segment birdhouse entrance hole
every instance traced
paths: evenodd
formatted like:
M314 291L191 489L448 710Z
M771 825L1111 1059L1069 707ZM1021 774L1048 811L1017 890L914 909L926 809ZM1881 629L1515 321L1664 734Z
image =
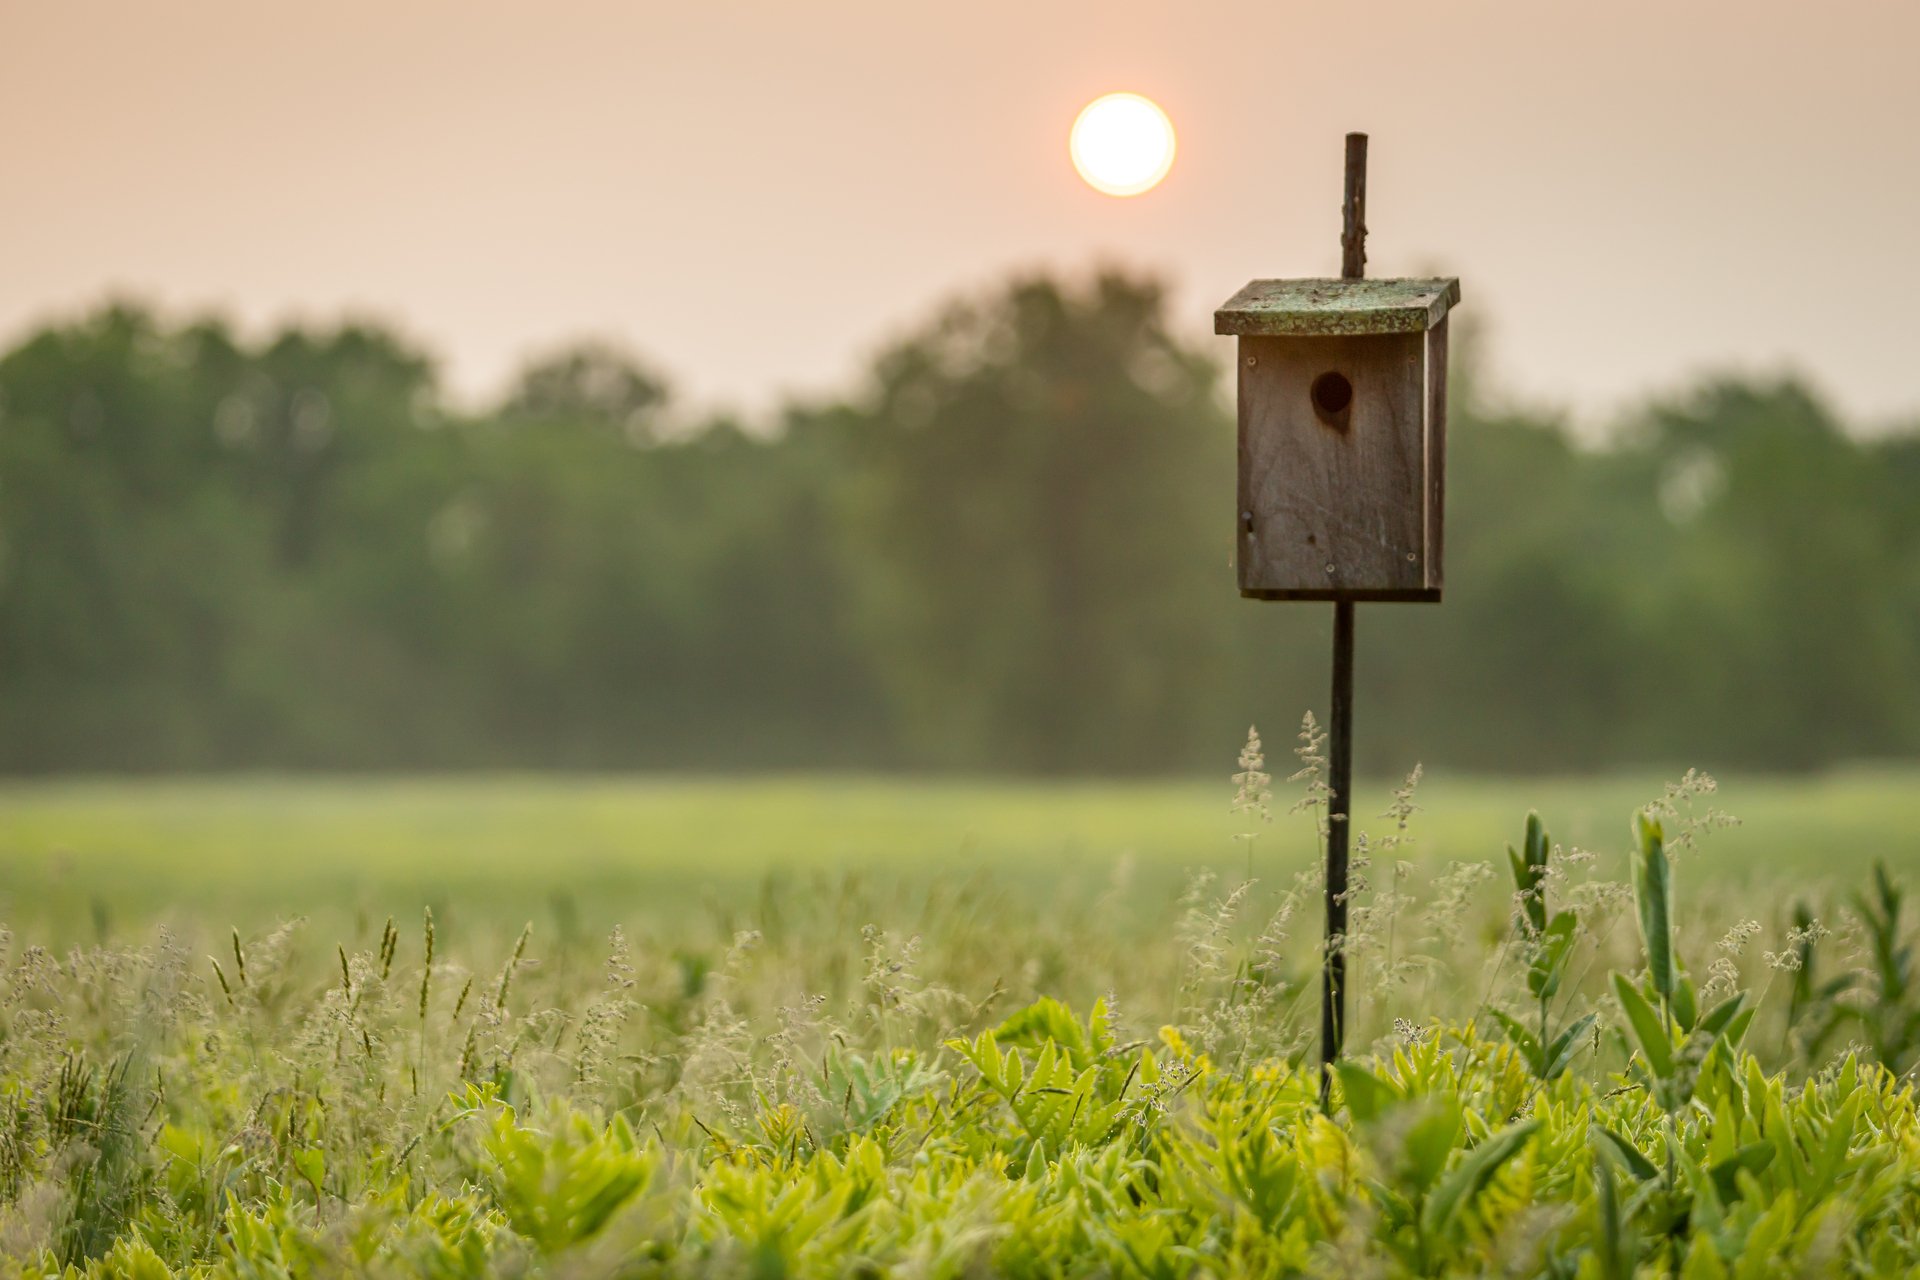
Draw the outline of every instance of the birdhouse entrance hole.
M1319 374L1311 383L1309 394L1316 415L1323 424L1345 431L1349 424L1349 412L1353 399L1353 388L1349 379L1337 370Z

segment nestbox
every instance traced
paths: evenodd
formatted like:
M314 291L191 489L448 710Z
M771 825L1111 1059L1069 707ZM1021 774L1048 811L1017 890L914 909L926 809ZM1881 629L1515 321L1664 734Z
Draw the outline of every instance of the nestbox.
M1457 279L1317 279L1253 281L1215 313L1215 332L1238 337L1238 572L1241 595L1260 599L1438 601L1441 596L1448 312L1461 298Z

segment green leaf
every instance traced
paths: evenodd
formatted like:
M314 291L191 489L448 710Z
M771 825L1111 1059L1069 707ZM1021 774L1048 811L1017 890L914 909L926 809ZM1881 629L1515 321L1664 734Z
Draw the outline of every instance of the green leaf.
M1680 1270L1678 1280L1726 1280L1728 1273L1725 1263L1719 1257L1713 1233L1702 1230L1695 1235Z
M1654 1075L1659 1078L1670 1076L1673 1070L1673 1045L1660 1016L1636 987L1622 974L1615 972L1612 976L1616 996L1640 1046L1641 1051Z
M1709 1173L1723 1204L1731 1204L1740 1198L1736 1176L1743 1169L1757 1175L1771 1163L1776 1153L1772 1142L1761 1141L1743 1145L1731 1155L1711 1166Z
M296 1170L312 1185L317 1194L324 1181L325 1171L324 1153L318 1149L306 1148L294 1152L291 1157L291 1161Z
M1364 1068L1351 1063L1342 1061L1334 1064L1334 1069L1349 1111L1356 1123L1367 1124L1375 1120L1389 1107L1401 1099L1395 1088Z
M1566 1028L1546 1047L1544 1068L1539 1074L1543 1080L1557 1079L1565 1070L1578 1050L1581 1039L1596 1021L1597 1015L1589 1013Z
M1595 1150L1593 1174L1599 1224L1597 1250L1603 1276L1624 1280L1632 1275L1631 1255L1622 1247L1625 1242L1625 1229L1613 1168L1614 1161L1606 1156L1603 1149Z
M1534 931L1545 929L1548 924L1548 851L1551 846L1548 841L1548 830L1540 821L1540 814L1529 813L1526 817L1526 867L1532 891L1526 899L1526 914L1534 923Z
M1501 1010L1490 1010L1491 1016L1500 1024L1508 1039L1520 1053L1536 1076L1544 1077L1545 1060L1539 1040L1533 1031Z
M1416 1193L1425 1191L1440 1176L1461 1136L1463 1119L1459 1103L1450 1100L1429 1100L1422 1115L1408 1128L1405 1139L1405 1150L1407 1179Z
M1682 971L1676 975L1676 983L1670 1004L1670 1011L1674 1020L1683 1032L1694 1030L1699 1015L1697 993L1691 979Z
M1652 1182L1659 1178L1659 1172L1655 1165L1628 1140L1610 1128L1596 1123L1590 1126L1590 1133L1595 1149L1610 1152L1635 1179L1641 1182Z
M1648 969L1655 989L1662 997L1671 1000L1677 981L1678 971L1672 943L1670 866L1663 847L1663 830L1660 822L1643 811L1634 816L1636 847L1631 862L1632 878Z
M1537 999L1550 999L1558 992L1572 951L1577 922L1573 913L1564 911L1555 915L1541 931L1527 978L1529 989Z
M1526 820L1525 835L1525 851L1528 864L1534 870L1537 878L1547 867L1550 849L1550 841L1538 812L1530 811Z
M1746 992L1739 992L1718 1005L1699 1021L1699 1028L1708 1034L1717 1035L1730 1028L1736 1016L1742 1011L1746 998Z
M1502 1165L1520 1151L1539 1126L1539 1120L1529 1120L1508 1127L1494 1134L1472 1151L1461 1164L1445 1177L1428 1197L1421 1211L1421 1227L1428 1236L1443 1235L1452 1228L1464 1207L1489 1183Z
M1537 812L1529 812L1527 819L1522 852L1517 852L1509 844L1508 854L1528 933L1537 937L1547 926L1545 881L1551 844Z

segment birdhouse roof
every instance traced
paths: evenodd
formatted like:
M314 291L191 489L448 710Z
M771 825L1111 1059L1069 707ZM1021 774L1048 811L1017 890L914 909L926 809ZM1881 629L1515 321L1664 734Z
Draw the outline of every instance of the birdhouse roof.
M1457 278L1423 279L1317 279L1257 280L1249 283L1214 313L1216 334L1275 336L1362 335L1419 332L1435 327L1461 298Z

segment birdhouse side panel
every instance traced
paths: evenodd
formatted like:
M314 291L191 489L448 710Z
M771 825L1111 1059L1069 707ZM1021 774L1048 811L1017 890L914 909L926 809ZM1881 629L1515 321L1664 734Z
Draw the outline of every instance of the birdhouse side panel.
M1448 320L1444 318L1427 335L1426 366L1426 435L1428 488L1426 553L1425 558L1426 586L1437 594L1443 586L1444 512L1447 437L1446 426L1448 352Z
M1251 336L1239 339L1239 582L1243 595L1283 599L1431 599L1427 561L1431 498L1427 430L1426 333L1292 338Z

